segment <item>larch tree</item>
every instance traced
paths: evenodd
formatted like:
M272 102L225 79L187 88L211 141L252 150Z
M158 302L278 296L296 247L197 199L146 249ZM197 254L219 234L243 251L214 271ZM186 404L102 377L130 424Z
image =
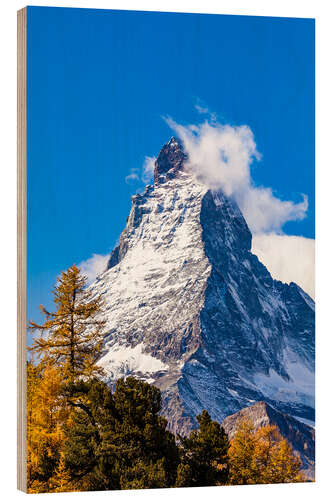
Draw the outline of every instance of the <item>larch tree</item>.
M60 458L57 469L54 474L49 481L50 487L49 491L56 492L64 492L75 491L75 487L73 487L71 480L70 473L66 467L63 454L61 452Z
M306 480L301 472L302 463L300 457L294 453L290 444L286 439L282 437L277 427L272 425L268 425L260 428L255 432L256 444L256 451L255 456L257 471L258 469L259 482L266 483L280 483L303 482Z
M34 338L31 350L43 359L52 362L62 370L64 381L75 384L79 379L92 377L102 373L102 369L97 365L104 339L103 330L105 322L98 318L104 304L100 295L95 296L92 291L87 288L87 278L81 274L80 269L74 265L61 274L53 291L56 312L49 312L41 305L41 310L45 317L45 321L41 325L31 321L29 325L30 330L39 330L40 336Z
M255 430L253 424L247 419L243 418L238 420L236 432L230 443L231 444L228 452L229 456L230 473L229 480L230 484L240 485L251 484L256 484L257 480L257 477L254 458L256 445L254 433Z
M61 392L62 376L60 369L53 365L41 363L36 365L28 361L27 370L27 485L29 493L50 492L50 481L58 468L64 439L63 428L64 424L68 422L71 412L64 402Z
M235 435L231 441L231 445L229 451L230 475L230 484L264 484L279 483L302 482L306 480L301 472L302 463L299 457L294 453L292 448L288 441L282 437L276 426L268 425L255 429L252 423L245 419L240 419Z
M69 483L69 474L64 461L64 426L68 430L76 413L82 409L89 412L89 408L86 404L85 385L104 372L97 364L104 341L104 321L100 319L103 303L100 295L94 295L87 287L87 278L81 275L79 267L73 265L59 277L53 291L55 307L55 312L50 312L41 306L45 319L42 325L31 321L29 326L32 331L38 330L41 334L34 337L30 352L39 359L39 363L28 362L27 393L27 410L28 464L27 468L28 478L28 488L30 492L65 491L74 489Z

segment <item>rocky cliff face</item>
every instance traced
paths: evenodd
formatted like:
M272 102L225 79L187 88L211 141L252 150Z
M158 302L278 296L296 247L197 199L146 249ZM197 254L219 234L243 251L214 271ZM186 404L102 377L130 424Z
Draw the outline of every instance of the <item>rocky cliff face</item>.
M163 411L173 431L185 433L195 426L195 416L205 408L220 423L226 416L258 401L270 402L281 411L314 421L314 304L311 298L295 284L287 285L272 279L268 271L251 252L251 234L237 205L221 192L213 192L199 182L186 168L186 156L180 143L174 138L162 148L155 165L154 186L147 186L145 192L132 197L132 207L118 247L111 254L107 269L91 286L92 290L103 295L106 305L103 315L107 321L104 351L100 363L105 369L110 385L120 376L133 375L160 387L163 397Z
M277 426L282 437L286 438L293 448L294 452L300 456L303 464L303 471L310 479L314 479L315 463L315 430L310 426L305 424L286 414L279 412L263 401L246 408L245 408L234 414L227 417L222 424L230 439L234 436L240 418L245 418L253 423L255 430L266 425L273 425Z

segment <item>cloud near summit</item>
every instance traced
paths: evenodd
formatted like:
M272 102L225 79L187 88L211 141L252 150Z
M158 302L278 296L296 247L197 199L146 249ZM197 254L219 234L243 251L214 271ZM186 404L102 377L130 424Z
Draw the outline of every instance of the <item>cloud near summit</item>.
M235 127L228 125L222 125L215 121L211 123L206 121L198 125L182 125L167 117L166 122L182 141L185 149L189 156L187 166L196 175L199 180L213 189L222 189L226 195L234 198L238 204L250 228L253 233L280 232L285 222L293 220L300 220L305 217L308 206L307 196L302 194L303 200L297 204L292 201L282 201L274 195L272 189L268 187L256 186L251 178L250 167L254 159L258 160L262 157L257 150L253 134L250 128L246 125Z
M164 119L170 127L182 141L189 158L187 166L197 177L201 181L212 189L221 189L226 195L234 198L241 210L253 235L252 244L252 251L269 270L274 278L287 283L294 282L301 286L314 300L314 265L315 245L313 239L283 234L282 228L285 223L292 220L301 220L305 218L308 206L308 200L306 195L302 195L303 200L297 204L292 201L284 201L275 196L272 189L268 187L256 186L251 177L250 167L254 160L260 160L261 156L257 149L253 133L247 125L235 127L228 125L222 125L216 121L216 115L210 112L208 108L200 108L198 113L209 115L210 120L197 125L182 125L169 118Z
M105 255L97 254L93 253L91 257L86 260L79 263L78 266L81 270L82 274L87 277L87 283L90 284L95 280L97 276L105 271L107 266L108 261L110 257L109 253Z
M211 113L207 107L196 105L199 115L207 115L211 118L198 125L182 125L169 118L165 119L169 126L182 141L189 156L187 167L203 182L212 189L221 189L236 200L253 234L252 251L269 270L274 278L289 283L293 281L303 288L314 299L314 263L315 247L313 239L283 234L282 229L286 222L292 220L302 220L306 215L308 204L307 197L303 195L303 201L296 203L292 201L284 201L275 196L270 187L256 186L251 177L251 165L254 160L260 161L261 156L258 152L253 133L248 126L238 126L222 125L217 122L215 113ZM125 180L128 184L152 181L156 157L146 156L141 171L137 168L131 170ZM91 258L81 263L82 270L88 277L89 284L99 274L105 270L109 255L93 255Z

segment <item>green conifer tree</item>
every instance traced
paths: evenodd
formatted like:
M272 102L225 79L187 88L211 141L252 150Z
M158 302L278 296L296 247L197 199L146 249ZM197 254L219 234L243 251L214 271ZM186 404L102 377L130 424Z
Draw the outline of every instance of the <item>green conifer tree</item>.
M228 438L223 428L216 422L212 420L206 409L197 417L199 429L192 431L189 437L179 437L181 445L181 461L178 470L176 486L182 487L189 486L203 486L222 485L227 483L229 470L228 461L228 451L229 445Z
M167 421L159 415L161 404L160 391L155 387L131 377L124 380L118 380L114 394L103 382L96 380L81 383L82 387L77 387L81 394L86 390L85 401L76 411L68 431L64 453L66 468L70 471L72 482L78 490L99 490L150 488L169 487L174 485L179 461L175 437L166 429Z

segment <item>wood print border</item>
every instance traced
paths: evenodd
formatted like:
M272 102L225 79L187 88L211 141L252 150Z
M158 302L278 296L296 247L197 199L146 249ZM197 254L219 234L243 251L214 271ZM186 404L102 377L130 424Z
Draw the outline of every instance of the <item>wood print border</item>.
M26 492L26 391L26 311L27 297L26 291L27 281L26 276L27 266L26 262L27 258L26 242L27 220L27 7L18 11L17 16L17 234L17 353L17 477L17 488Z

